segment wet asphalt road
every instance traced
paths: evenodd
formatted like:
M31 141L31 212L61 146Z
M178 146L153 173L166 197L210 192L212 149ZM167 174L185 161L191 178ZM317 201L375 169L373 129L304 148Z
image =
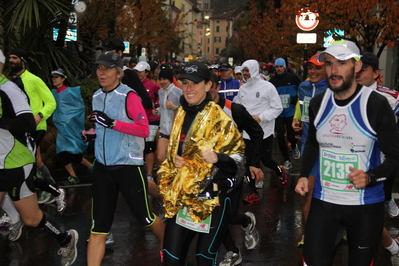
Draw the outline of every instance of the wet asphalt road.
M249 211L255 213L257 220L257 228L261 238L260 243L255 250L246 250L244 244L244 234L240 226L231 226L232 233L242 254L243 261L240 265L247 266L263 265L274 266L293 266L300 265L302 249L297 247L297 243L300 239L303 232L300 204L300 196L293 191L299 172L300 160L293 160L293 167L290 173L290 186L286 189L281 189L275 174L266 169L264 187L260 190L262 202L239 206L244 212ZM107 249L102 265L106 266L123 265L143 266L162 265L159 261L158 245L155 237L149 230L138 225L122 198L119 199L112 229L115 241L114 246ZM57 254L58 244L54 238L36 229L30 228L24 228L21 238L15 242L9 242L6 238L8 231L0 228L0 266L60 266L60 258ZM82 178L87 183L72 187L66 188L68 193L68 206L62 214L57 212L55 203L41 206L43 210L57 218L64 229L74 228L79 232L78 253L77 260L73 265L81 266L86 265L86 240L89 236L90 222L91 187L89 181ZM347 265L347 246L342 242L338 248L333 266L342 266ZM381 247L375 265L380 266L390 265L390 253ZM394 234L398 234L399 224L399 218L391 219L386 212L385 217L385 225ZM194 248L192 244L188 260L190 265L196 265L194 255ZM274 144L274 157L279 164L283 162L279 151ZM399 183L396 181L394 188L394 197L398 203L399 193ZM221 247L218 262L222 260L226 250ZM244 195L248 194L248 186L244 185ZM59 178L61 182L65 178Z

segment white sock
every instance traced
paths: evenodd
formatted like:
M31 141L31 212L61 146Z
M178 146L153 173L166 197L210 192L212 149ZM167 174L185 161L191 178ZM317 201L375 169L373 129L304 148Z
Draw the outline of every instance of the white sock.
M389 252L390 250L391 255L394 255L398 253L399 251L399 247L395 240L392 239L392 243L389 247L385 247Z
M12 224L14 224L20 221L20 216L15 207L10 197L6 194L3 201L1 206L5 212L6 212L10 219Z

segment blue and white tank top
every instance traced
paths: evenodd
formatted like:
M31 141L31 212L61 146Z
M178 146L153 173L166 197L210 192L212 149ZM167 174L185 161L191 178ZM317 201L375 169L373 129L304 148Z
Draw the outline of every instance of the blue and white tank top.
M332 203L342 205L360 205L376 203L384 201L383 183L379 184L373 187L368 187L360 189L356 188L353 184L347 177L350 172L349 168L352 167L366 171L376 167L382 163L382 154L375 131L371 127L367 117L367 103L372 90L363 86L361 90L350 103L344 106L339 106L335 103L332 90L327 90L322 101L321 105L314 122L317 131L316 136L319 143L320 154L318 163L319 165L313 196L321 200Z

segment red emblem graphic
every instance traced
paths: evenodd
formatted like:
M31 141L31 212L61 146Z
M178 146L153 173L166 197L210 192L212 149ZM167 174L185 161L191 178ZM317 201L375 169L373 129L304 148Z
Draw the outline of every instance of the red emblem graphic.
M339 114L341 115L334 115L329 121L331 128L330 132L336 134L342 134L342 130L344 129L347 124L346 120L346 116L343 114Z

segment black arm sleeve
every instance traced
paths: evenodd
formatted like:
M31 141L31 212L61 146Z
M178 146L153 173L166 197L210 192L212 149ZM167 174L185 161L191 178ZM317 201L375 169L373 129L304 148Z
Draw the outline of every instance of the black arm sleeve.
M143 105L144 109L152 109L152 102L150 97L147 91L143 85L136 72L132 70L128 69L124 70L124 75L122 79L122 83L126 84L126 85L135 90L140 97Z
M386 98L376 92L372 92L369 99L367 107L367 115L369 119L371 127L376 131L379 144L380 144L381 150L385 157L385 159L382 164L372 169L368 170L368 172L372 173L378 178L383 177L390 178L394 178L395 174L399 167L399 136L395 121L394 115L390 106Z
M247 165L256 167L260 169L260 163L262 156L262 148L263 136L264 134L262 129L258 122L250 115L244 106L236 103L232 103L232 113L233 119L237 126L240 131L245 130L248 134L250 138L254 145L252 146L256 149L252 151L254 155L252 158L252 161L247 162Z

